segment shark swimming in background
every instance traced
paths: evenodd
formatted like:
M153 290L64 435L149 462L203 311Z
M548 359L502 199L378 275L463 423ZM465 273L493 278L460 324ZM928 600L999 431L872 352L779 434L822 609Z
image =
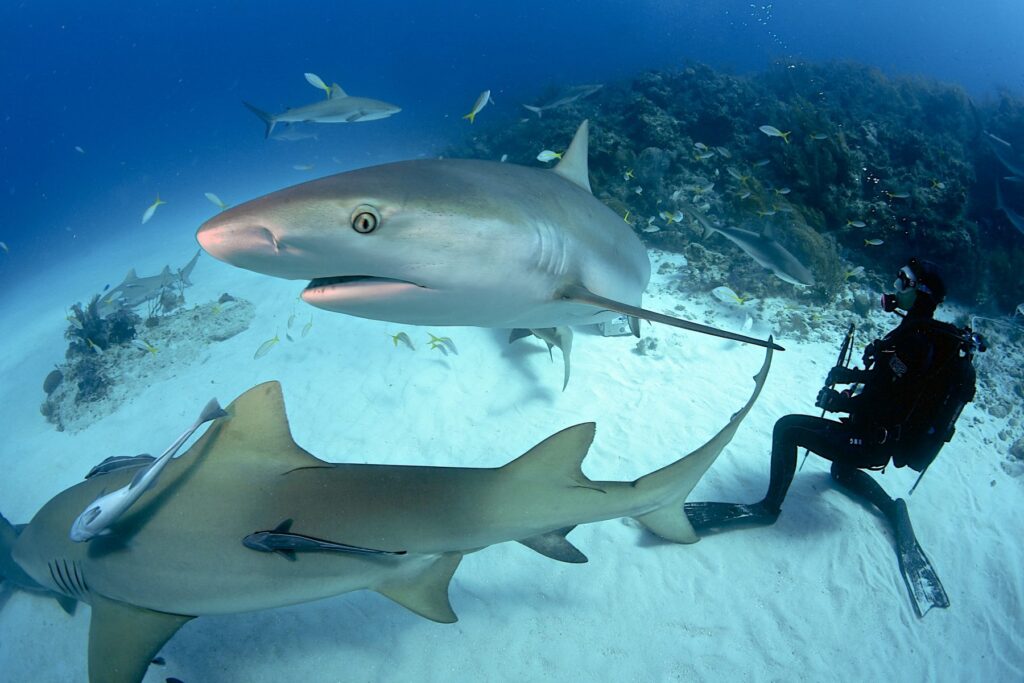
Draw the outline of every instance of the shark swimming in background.
M482 160L424 159L392 163L346 172L281 190L224 211L198 228L197 240L210 255L236 266L275 277L309 280L301 298L316 307L366 318L416 325L543 329L604 322L626 314L638 336L638 318L762 346L767 342L640 308L651 265L642 242L624 220L592 195L588 175L588 123L583 121L559 164L551 170Z
M603 84L591 84L589 85L580 85L569 88L555 97L541 105L536 106L523 104L522 106L532 112L538 115L538 119L542 117L544 111L550 110L568 105L579 100L590 96L602 88Z
M122 308L133 308L161 296L164 291L179 283L182 287L193 286L190 277L201 252L197 251L191 260L183 267L174 272L167 265L158 275L139 277L134 268L129 271L122 282L100 297L98 313L104 317Z
M21 587L91 604L88 666L90 683L138 683L153 658L178 629L194 617L269 609L321 599L356 590L374 590L427 619L449 624L457 619L448 599L448 585L463 556L497 543L516 541L555 560L582 563L588 558L565 537L577 525L630 516L659 537L681 544L699 540L682 509L686 497L731 439L759 395L772 361L769 347L749 400L710 441L686 456L634 481L599 481L588 478L580 468L596 431L592 422L560 431L500 468L477 468L329 463L315 457L293 442L278 382L260 384L239 397L180 458L169 461L158 481L102 535L85 544L72 542L67 533L77 515L104 491L125 486L148 461L99 473L53 497L25 527L15 527L0 516L0 567Z
M400 112L401 108L386 102L369 98L349 96L339 85L333 84L329 98L307 105L289 109L279 114L273 115L261 110L248 102L242 102L246 107L260 118L266 126L265 137L269 138L278 122L297 123L350 123L383 119Z
M706 217L689 207L683 207L682 211L700 225L706 237L715 232L720 234L735 244L761 266L770 270L778 278L788 283L801 287L815 285L815 279L812 272L806 267L790 252L772 237L771 232L767 230L759 233L732 226L716 226Z

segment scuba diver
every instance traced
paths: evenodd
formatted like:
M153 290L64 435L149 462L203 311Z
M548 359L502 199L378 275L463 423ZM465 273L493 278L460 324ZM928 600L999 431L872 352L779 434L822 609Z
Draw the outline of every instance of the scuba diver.
M974 350L986 351L983 339L969 328L961 329L933 318L936 307L945 299L946 288L933 263L913 258L897 272L893 293L881 296L883 309L903 317L897 328L867 346L863 357L864 369L847 368L855 326L850 326L837 365L831 369L814 405L822 409L822 417L786 414L774 425L769 488L763 501L751 504L708 502L685 503L685 512L698 535L731 528L774 524L797 468L797 453L800 446L831 461L831 475L842 487L872 503L883 514L893 531L900 567L919 618L932 607L948 607L949 603L943 588L914 535L904 499L892 499L865 470L883 470L891 460L895 467L909 466L922 475L954 432L954 425L964 405L974 399L975 373L972 361ZM823 418L825 412L848 413L837 421ZM842 392L833 388L835 384L852 385Z

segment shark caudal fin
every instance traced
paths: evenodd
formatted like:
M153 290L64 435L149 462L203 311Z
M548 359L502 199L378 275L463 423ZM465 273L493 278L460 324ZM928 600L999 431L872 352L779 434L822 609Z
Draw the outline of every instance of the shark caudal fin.
M266 126L265 138L269 138L276 124L276 118L264 111L247 102L243 101L243 104L263 121Z
M683 504L693 488L733 437L739 426L754 404L760 393L768 374L773 352L770 338L762 368L755 377L755 389L745 405L731 417L729 423L704 445L676 462L642 477L635 482L634 487L640 492L662 502L656 509L634 518L657 536L678 543L693 543L699 539L683 510Z

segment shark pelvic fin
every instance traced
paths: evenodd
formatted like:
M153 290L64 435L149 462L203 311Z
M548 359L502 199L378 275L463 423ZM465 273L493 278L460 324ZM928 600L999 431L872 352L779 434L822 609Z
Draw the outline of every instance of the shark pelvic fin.
M219 464L230 468L254 458L267 463L271 467L280 468L283 472L305 467L324 466L324 462L316 458L297 445L292 438L286 414L280 382L270 381L253 387L234 400L225 410L228 418L218 418L190 449L203 459L202 465L203 469Z
M519 543L543 555L556 560L569 563L584 563L588 561L587 557L566 539L566 535L576 527L572 526L526 539L521 539Z
M699 538L683 511L678 506L668 506L653 511L647 514L636 517L635 520L657 536L669 541L688 544L697 542Z
M95 594L91 596L92 611L89 640L89 680L106 683L135 683L142 680L151 661L179 628L194 617L157 612L108 599Z
M564 367L563 392L566 388L569 380L570 372L570 356L572 347L573 335L572 329L567 326L551 328L530 329L533 334L547 343L550 355L552 346L557 346L562 353Z
M602 297L592 292L585 287L577 284L564 286L556 296L562 300L575 301L592 305L599 308L664 324L679 328L763 347L781 351L785 349L773 342L761 340L674 317Z
M374 590L415 613L428 619L441 623L454 623L458 619L449 602L448 589L452 577L464 555L456 552L442 555L422 573L412 579L378 586Z
M584 120L580 125L569 147L553 170L553 172L563 177L586 190L588 193L592 192L589 181L588 164L588 135L589 127L588 120Z

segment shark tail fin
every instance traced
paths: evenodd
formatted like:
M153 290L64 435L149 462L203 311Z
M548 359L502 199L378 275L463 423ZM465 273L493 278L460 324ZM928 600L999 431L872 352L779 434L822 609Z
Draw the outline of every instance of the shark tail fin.
M276 124L276 118L264 111L247 102L243 101L243 104L266 124L265 138L269 138Z
M538 117L538 118L542 118L542 109L539 107L524 104L523 106L530 111L535 113Z
M740 424L754 405L766 380L771 363L773 351L769 344L761 370L754 376L755 388L747 402L714 437L698 449L677 461L636 480L634 486L638 493L662 502L655 509L633 518L660 538L679 543L692 543L699 540L683 509L683 503L697 483L732 439Z

